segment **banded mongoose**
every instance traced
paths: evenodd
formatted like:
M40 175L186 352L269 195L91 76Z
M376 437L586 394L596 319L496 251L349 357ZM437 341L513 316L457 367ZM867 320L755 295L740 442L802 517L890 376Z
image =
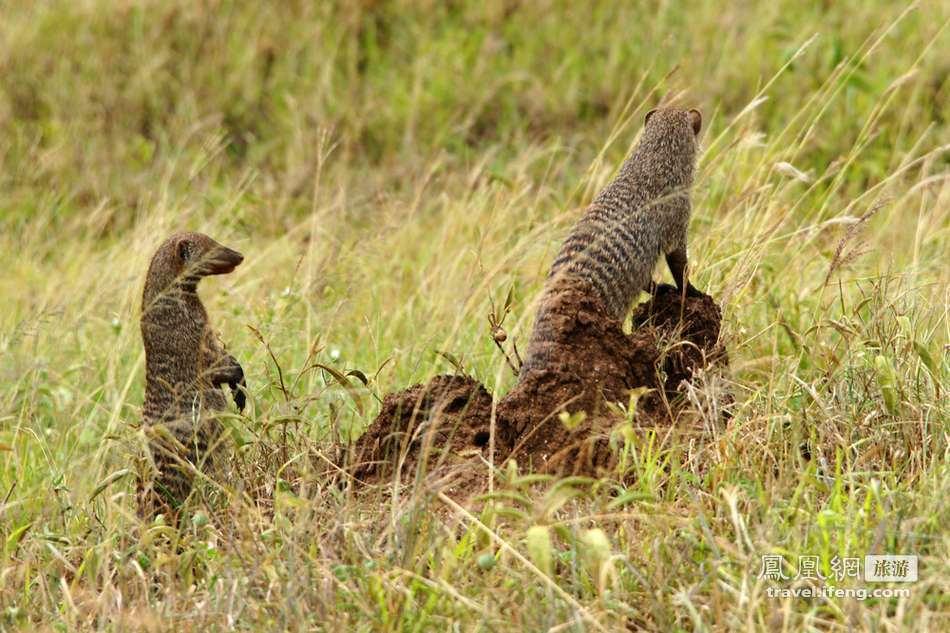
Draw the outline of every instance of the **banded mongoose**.
M642 137L614 180L598 194L569 234L550 270L520 375L544 365L544 356L552 343L549 306L552 298L568 284L579 281L586 282L598 296L611 317L622 321L641 291L651 289L653 269L660 254L664 255L678 289L690 296L702 295L686 278L687 256L686 237L691 208L689 190L692 184L702 120L698 110L658 109L647 113Z
M199 467L210 460L209 450L219 438L221 424L209 413L226 409L227 405L222 385L229 385L238 409L243 410L245 402L243 369L236 359L225 351L211 327L207 313L197 293L197 284L205 276L231 273L244 259L241 254L200 233L178 233L168 238L158 249L150 262L143 294L141 328L146 357L146 383L143 416L153 459L158 470L150 490L146 490L145 512L157 511L159 506L175 511L190 493L192 485L191 466Z

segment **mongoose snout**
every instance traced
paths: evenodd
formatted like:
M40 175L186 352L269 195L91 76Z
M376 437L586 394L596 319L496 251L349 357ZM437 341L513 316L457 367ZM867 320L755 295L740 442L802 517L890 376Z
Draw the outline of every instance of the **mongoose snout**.
M193 267L195 273L199 276L207 276L231 273L245 258L240 252L216 243L213 247L194 243L193 238L182 237L178 246L181 259L189 266Z
M236 267L242 263L244 258L242 254L236 251L227 248L223 248L212 256L209 260L207 273L208 275L227 274L233 271Z

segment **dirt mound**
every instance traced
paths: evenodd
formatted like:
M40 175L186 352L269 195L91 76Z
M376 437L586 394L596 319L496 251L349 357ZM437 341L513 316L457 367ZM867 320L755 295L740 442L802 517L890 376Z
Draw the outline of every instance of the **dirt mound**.
M614 465L615 450L610 447L610 436L625 419L621 408L630 404L630 391L639 387L649 388L637 400L635 422L639 428L672 424L685 403L678 390L682 382L691 379L694 369L729 362L719 340L721 310L709 296L682 298L674 287L661 286L650 301L638 306L633 316L634 333L625 335L619 322L609 317L589 286L579 283L564 289L548 306L551 337L544 351L544 362L521 374L518 384L498 402L496 414L495 464L501 464L510 457L537 472L596 475ZM354 447L360 462L354 473L363 481L385 481L399 468L403 482L420 474L420 464L426 464L426 473L465 472L466 487L478 485L471 469L487 472L479 454L487 458L493 397L475 379L458 376L437 376L426 385L418 385L386 397L381 413Z
M567 474L598 474L599 470L613 467L613 452L608 444L611 435L624 418L618 408L608 409L607 403L630 404L630 391L641 386L654 390L637 399L636 420L639 427L671 424L682 400L677 392L681 381L690 379L693 369L725 357L718 345L721 312L709 296L682 299L674 287L660 286L651 300L637 307L633 315L634 333L625 335L619 322L610 318L589 287L579 283L557 296L548 308L554 316L548 320L556 329L553 347L546 350L545 368L528 372L498 404L498 437L504 454L539 471ZM562 411L572 415L573 429L559 418Z
M654 388L659 385L656 368L660 355L652 330L642 329L629 336L622 331L620 323L610 318L590 287L582 283L575 283L553 297L548 307L548 340L540 366L522 373L517 384L500 402L498 408L497 440L503 454L512 457L536 470L547 470L549 460L562 461L564 450L570 452L585 440L603 435L605 423L616 423L604 408L607 402L628 402L629 390L641 386ZM559 417L560 412L583 415L576 427L569 430ZM649 395L643 403L644 409L652 411L658 408L661 399Z
M373 423L359 439L354 448L353 473L359 481L381 481L391 478L397 469L403 482L427 473L418 471L423 466L430 472L467 464L472 460L473 454L488 446L489 441L492 397L478 381L462 376L439 375L426 384L417 384L403 391L385 396L381 411Z
M632 316L633 329L640 332L643 328L651 327L662 349L667 342L667 347L662 366L666 378L664 385L668 397L672 398L678 391L681 382L691 380L694 369L715 364L728 367L728 358L725 348L719 341L719 337L722 315L721 310L710 296L692 297L683 302L677 288L661 284L651 300L640 305Z

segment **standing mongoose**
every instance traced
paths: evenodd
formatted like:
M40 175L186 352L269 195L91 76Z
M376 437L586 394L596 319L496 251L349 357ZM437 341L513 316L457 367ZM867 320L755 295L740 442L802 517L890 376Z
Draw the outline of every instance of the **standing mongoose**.
M178 233L168 238L158 249L150 262L143 294L141 329L146 357L146 383L143 416L153 459L158 471L151 488L145 490L144 512L153 512L160 508L176 511L189 494L192 486L192 471L211 459L210 453L220 434L221 424L209 413L227 408L222 385L230 385L237 407L243 411L245 395L237 386L245 386L242 366L223 349L209 322L207 313L197 293L197 284L205 276L231 273L243 260L243 256L200 233Z
M677 288L691 296L702 295L686 278L687 255L686 236L691 209L689 191L692 184L702 120L698 110L660 109L647 113L642 137L614 180L600 192L574 227L559 251L546 282L532 334L520 372L522 378L529 370L544 367L546 353L553 342L549 308L552 298L569 284L580 282L589 285L611 317L622 321L640 292L650 288L654 266L660 254L664 254Z

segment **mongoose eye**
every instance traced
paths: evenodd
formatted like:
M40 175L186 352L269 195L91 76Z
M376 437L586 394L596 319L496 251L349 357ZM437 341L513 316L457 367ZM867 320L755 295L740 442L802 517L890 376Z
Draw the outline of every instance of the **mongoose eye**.
M190 241L186 240L182 240L178 245L178 253L181 260L187 262L190 258L192 250L192 245Z
M700 112L695 109L690 109L687 114L692 128L695 135L697 135L700 133L702 126L702 117Z

